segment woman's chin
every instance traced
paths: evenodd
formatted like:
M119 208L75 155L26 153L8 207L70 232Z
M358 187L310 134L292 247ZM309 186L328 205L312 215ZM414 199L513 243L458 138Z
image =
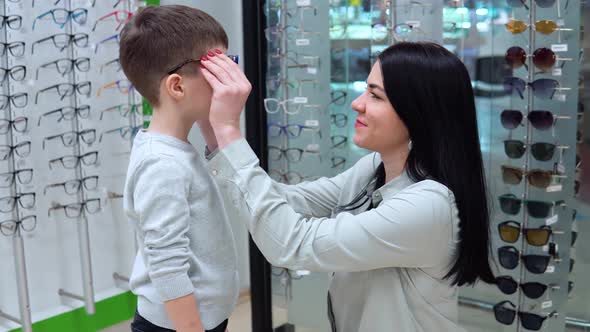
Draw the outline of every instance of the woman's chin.
M365 148L362 138L360 137L358 133L356 133L353 137L353 143L357 146L361 148Z

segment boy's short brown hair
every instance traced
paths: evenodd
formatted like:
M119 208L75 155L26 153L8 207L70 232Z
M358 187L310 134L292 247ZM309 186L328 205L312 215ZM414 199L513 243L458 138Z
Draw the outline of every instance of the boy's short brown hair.
M167 6L149 6L142 9L126 24L121 33L120 44L120 60L123 71L139 93L155 106L159 106L159 89L161 80L171 68L188 59L197 59L204 55L208 49L221 46L228 48L228 38L222 26L212 17L203 11L190 7L178 5L169 5ZM183 73L188 74L190 65L182 67ZM193 73L198 72L193 64Z

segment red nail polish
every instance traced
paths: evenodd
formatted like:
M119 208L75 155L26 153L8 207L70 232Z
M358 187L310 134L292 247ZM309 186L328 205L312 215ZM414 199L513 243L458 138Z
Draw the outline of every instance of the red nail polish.
M200 60L203 61L207 61L208 59L206 58L208 57L202 56Z
M208 56L211 57L215 56L215 54L213 52L209 51L207 51Z
M215 49L215 52L218 54L222 54L222 51L218 49Z

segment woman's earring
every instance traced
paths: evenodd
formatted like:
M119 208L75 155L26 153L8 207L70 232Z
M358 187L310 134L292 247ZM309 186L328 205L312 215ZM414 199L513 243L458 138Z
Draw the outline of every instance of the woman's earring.
M408 150L411 151L412 147L412 140L409 140L408 145Z

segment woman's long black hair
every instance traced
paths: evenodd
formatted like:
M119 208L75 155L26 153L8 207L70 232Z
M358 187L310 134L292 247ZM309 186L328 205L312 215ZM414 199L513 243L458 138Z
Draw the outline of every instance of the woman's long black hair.
M460 218L460 241L458 255L454 264L445 278L451 278L453 285L473 284L479 279L488 283L494 282L494 277L489 264L490 240L489 227L489 213L483 164L479 141L474 96L469 75L465 66L455 55L439 45L432 43L400 43L389 47L379 55L379 59L385 92L396 112L407 128L413 145L407 159L406 170L412 180L419 181L429 178L441 183L448 187L454 194ZM377 169L377 186L382 185L385 177L384 166Z

